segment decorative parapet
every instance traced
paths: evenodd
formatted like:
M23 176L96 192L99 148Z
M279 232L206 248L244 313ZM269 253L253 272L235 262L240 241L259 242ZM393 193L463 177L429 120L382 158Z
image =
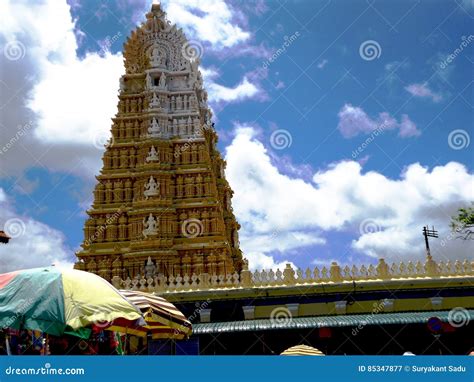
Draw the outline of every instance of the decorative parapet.
M206 273L189 276L172 276L166 277L162 275L147 278L138 276L133 279L128 278L124 280L117 276L113 276L112 283L117 289L140 290L162 294L176 292L223 289L282 287L287 287L303 285L332 284L356 281L361 282L367 282L375 280L421 279L474 276L474 261L435 262L430 256L425 263L419 262L397 263L388 264L381 258L377 265L347 266L341 267L334 261L329 268L323 267L321 270L317 267L312 270L308 268L304 271L300 269L294 270L288 263L283 272L279 270L259 271L252 272L245 268L240 273L213 275Z

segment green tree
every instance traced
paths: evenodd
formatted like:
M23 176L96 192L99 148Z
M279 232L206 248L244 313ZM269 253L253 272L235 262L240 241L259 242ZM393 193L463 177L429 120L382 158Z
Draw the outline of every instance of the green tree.
M452 231L458 234L458 238L461 238L465 240L470 239L474 239L474 202L472 202L471 207L463 208L459 208L456 215L452 217L450 226L451 226Z

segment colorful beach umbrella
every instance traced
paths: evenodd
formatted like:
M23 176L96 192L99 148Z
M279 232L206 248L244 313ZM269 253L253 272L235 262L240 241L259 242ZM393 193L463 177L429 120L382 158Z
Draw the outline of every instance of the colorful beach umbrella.
M305 345L298 345L289 348L282 352L281 355L290 356L324 356L324 352L323 354L319 349L309 346Z
M192 332L192 328L191 324L181 312L171 303L164 298L140 291L123 290L119 292L142 311L147 325L133 328L120 326L120 322L117 322L107 330L110 330L145 337L150 332L153 339L181 339L189 337Z
M0 328L39 330L52 335L60 336L67 331L74 331L93 325L106 327L116 320L120 319L124 325L138 326L145 323L140 311L117 291L109 282L94 274L72 269L61 269L52 267L23 270L4 274L0 274Z

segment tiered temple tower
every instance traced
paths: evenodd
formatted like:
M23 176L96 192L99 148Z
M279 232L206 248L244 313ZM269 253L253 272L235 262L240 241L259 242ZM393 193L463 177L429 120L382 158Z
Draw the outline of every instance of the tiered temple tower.
M114 276L125 278L140 275L148 278L160 275L178 277L203 274L227 274L241 271L242 255L239 247L238 232L239 226L232 211L231 203L232 191L224 175L225 162L216 148L217 136L211 121L211 112L207 105L207 96L198 67L199 63L198 50L189 43L181 30L169 23L159 5L153 5L144 23L133 32L124 45L124 53L126 74L121 77L118 110L111 129L112 137L103 156L103 166L94 191L94 201L84 228L85 238L75 267L98 274L109 281Z

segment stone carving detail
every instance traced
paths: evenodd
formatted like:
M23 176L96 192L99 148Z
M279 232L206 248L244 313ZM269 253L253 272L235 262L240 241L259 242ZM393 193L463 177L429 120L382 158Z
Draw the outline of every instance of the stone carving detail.
M159 218L155 219L152 214L151 212L148 217L143 219L143 226L144 228L142 232L144 237L148 239L148 236L153 236L158 234L158 230Z
M153 118L150 123L148 130L149 135L153 137L154 136L159 136L161 131L160 127L156 119L157 118Z
M149 180L145 185L145 192L144 190L145 199L148 199L149 197L159 195L160 185L158 181L157 183L153 177L154 176L150 176Z
M167 89L166 88L166 76L164 72L162 72L159 80L159 88L163 90Z
M152 109L159 109L160 107L160 101L156 93L153 93L152 99L151 100L149 104L149 108Z
M146 76L146 89L148 90L152 90L154 87L153 81L149 73L147 73Z
M374 280L394 280L398 279L409 280L444 277L474 276L474 262L467 260L454 262L449 261L436 263L430 258L423 264L418 261L416 265L410 262L397 264L393 263L387 270L385 261L380 258L377 266L371 265L358 267L354 265L341 268L335 261L329 266L321 269L317 267L312 271L309 267L304 271L300 269L294 269L288 263L283 271L264 270L252 272L248 270L248 261L244 259L240 276L237 272L224 274L210 272L205 270L197 257L193 261L196 266L191 276L175 276L156 278L147 277L148 281L142 284L145 290L162 294L177 292L191 292L200 290L252 288L260 288L265 289L271 286L287 287L321 285L319 284L351 283L356 279L359 283L370 282ZM128 281L116 278L118 285L125 285L126 290L141 282L138 276L133 280ZM145 268L145 272L156 272L153 262L149 259ZM436 276L425 269L427 264L432 264L435 263L437 270ZM190 259L186 262L183 257L183 264L188 263ZM381 275L380 269L384 269Z
M165 67L166 61L166 52L162 47L155 45L151 48L150 55L150 65L153 67Z
M159 161L159 153L155 148L154 146L151 146L150 150L146 158L146 162L154 162Z

